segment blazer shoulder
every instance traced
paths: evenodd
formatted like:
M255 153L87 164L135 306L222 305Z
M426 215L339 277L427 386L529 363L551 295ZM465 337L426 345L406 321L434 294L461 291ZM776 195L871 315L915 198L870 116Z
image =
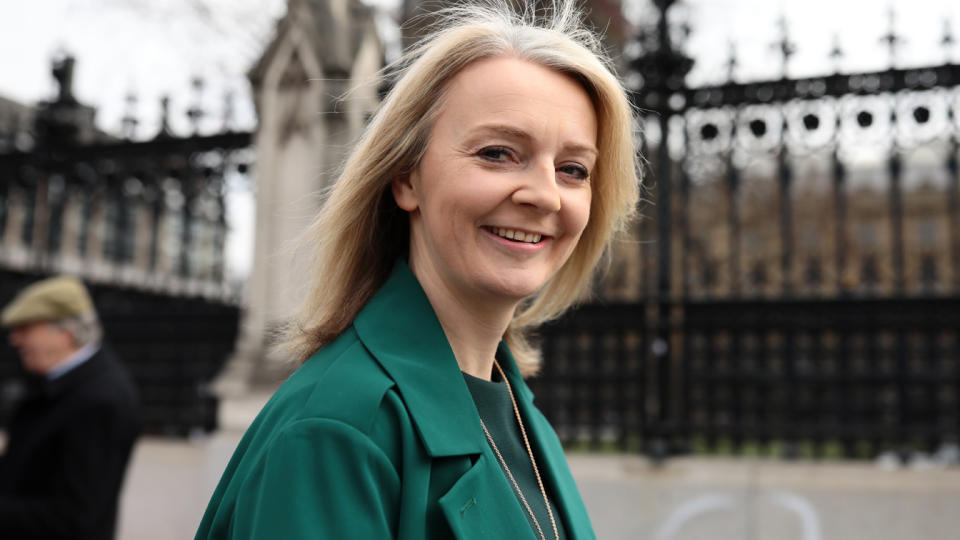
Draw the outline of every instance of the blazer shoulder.
M288 417L290 422L310 418L336 420L351 426L364 433L369 433L380 416L385 396L396 384L369 353L351 326L339 337L310 357L281 387L267 405L267 409L294 409Z
M321 349L300 366L274 394L245 433L224 476L244 475L246 470L262 460L271 447L283 441L286 435L297 432L304 426L345 426L366 437L396 464L400 458L399 442L404 432L413 430L408 411L394 388L395 383L369 354L351 327L336 340Z

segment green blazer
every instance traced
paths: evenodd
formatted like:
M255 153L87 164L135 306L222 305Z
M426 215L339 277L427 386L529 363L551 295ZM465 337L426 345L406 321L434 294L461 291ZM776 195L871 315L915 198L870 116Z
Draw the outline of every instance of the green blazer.
M510 540L538 540L485 438L474 403L444 333L424 292L406 264L400 261L388 280L340 337L316 353L288 379L265 406L241 440L205 512L195 539L293 539ZM499 356L515 393L545 485L559 510L569 538L579 540L596 538L554 430L534 405L532 393L521 378L509 350L501 342Z

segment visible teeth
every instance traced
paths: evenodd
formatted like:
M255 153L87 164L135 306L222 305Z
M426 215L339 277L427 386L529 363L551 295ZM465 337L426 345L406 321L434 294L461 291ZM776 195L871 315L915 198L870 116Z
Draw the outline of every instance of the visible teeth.
M521 231L510 229L495 227L490 229L499 236L516 241L528 243L536 243L540 241L542 237L542 235L535 233L525 233Z

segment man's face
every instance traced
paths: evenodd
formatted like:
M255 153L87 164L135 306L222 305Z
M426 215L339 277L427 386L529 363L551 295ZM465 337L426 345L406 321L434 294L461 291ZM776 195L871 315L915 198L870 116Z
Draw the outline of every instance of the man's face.
M9 336L9 343L18 350L24 370L32 373L41 375L46 373L65 359L76 349L72 335L61 327L49 322L36 322L18 326L11 330Z

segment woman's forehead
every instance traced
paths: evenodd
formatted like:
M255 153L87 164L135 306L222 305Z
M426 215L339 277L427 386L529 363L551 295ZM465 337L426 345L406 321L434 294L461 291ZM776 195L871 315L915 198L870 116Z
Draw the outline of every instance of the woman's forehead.
M552 128L558 130L564 139L571 139L570 144L587 148L596 147L597 118L590 97L578 82L570 76L535 63L511 57L493 57L474 62L459 72L451 81L444 98L444 102L438 121L458 133L487 131L518 137L533 136L545 129Z

